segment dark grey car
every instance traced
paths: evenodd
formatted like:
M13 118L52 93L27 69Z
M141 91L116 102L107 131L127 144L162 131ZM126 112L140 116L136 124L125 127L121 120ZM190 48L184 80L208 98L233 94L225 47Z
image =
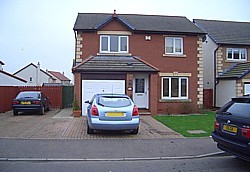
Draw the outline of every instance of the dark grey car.
M212 137L217 144L218 148L223 150L245 160L250 161L250 95L236 98L232 98L232 100L223 106L216 114L216 119L214 125L214 130L212 134Z
M39 91L22 91L24 92L20 92L14 100L13 98L12 105L13 113L14 115L18 115L19 112L38 112L38 113L43 115L45 112L45 110L50 110L50 102L49 98L44 95L45 94Z

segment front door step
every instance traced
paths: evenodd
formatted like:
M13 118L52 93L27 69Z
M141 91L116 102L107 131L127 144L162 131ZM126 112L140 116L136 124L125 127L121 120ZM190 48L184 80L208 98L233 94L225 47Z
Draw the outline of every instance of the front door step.
M142 115L151 115L151 112L147 109L140 109L139 107L139 114Z

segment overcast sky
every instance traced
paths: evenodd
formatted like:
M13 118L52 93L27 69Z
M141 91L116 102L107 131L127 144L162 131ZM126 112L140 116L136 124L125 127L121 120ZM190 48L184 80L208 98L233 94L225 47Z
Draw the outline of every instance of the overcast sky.
M5 62L4 70L10 73L14 73L23 67L31 63L37 64L39 61L43 70L49 70L65 72L66 76L72 79L71 69L73 61L75 40L74 36L73 27L78 13L113 13L115 8L118 14L132 14L166 15L173 16L186 16L189 20L198 19L220 20L239 21L250 22L250 0L159 0L0 0L0 61Z

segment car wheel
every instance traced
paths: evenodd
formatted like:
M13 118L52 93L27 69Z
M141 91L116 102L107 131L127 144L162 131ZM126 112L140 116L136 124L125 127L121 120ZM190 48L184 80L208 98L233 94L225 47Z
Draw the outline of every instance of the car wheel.
M45 113L45 109L43 105L40 112L41 115L44 115Z
M48 111L50 111L50 105L48 105L47 110Z
M138 128L131 131L131 134L138 134L139 128L138 126Z
M87 134L94 134L94 129L91 129L87 123Z
M15 116L18 115L18 111L13 111L13 115Z

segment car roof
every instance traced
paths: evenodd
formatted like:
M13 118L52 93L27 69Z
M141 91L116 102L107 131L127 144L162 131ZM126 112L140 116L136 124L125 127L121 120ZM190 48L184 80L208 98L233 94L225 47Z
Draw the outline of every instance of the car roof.
M247 101L245 100L250 101L250 94L249 94L247 95L246 95L238 97L232 98L233 99L231 100L236 102L242 100Z
M125 94L118 94L106 93L102 93L100 94L94 94L97 96L112 96L116 97L118 96L125 97L129 97Z
M41 93L41 91L22 91L19 93Z

